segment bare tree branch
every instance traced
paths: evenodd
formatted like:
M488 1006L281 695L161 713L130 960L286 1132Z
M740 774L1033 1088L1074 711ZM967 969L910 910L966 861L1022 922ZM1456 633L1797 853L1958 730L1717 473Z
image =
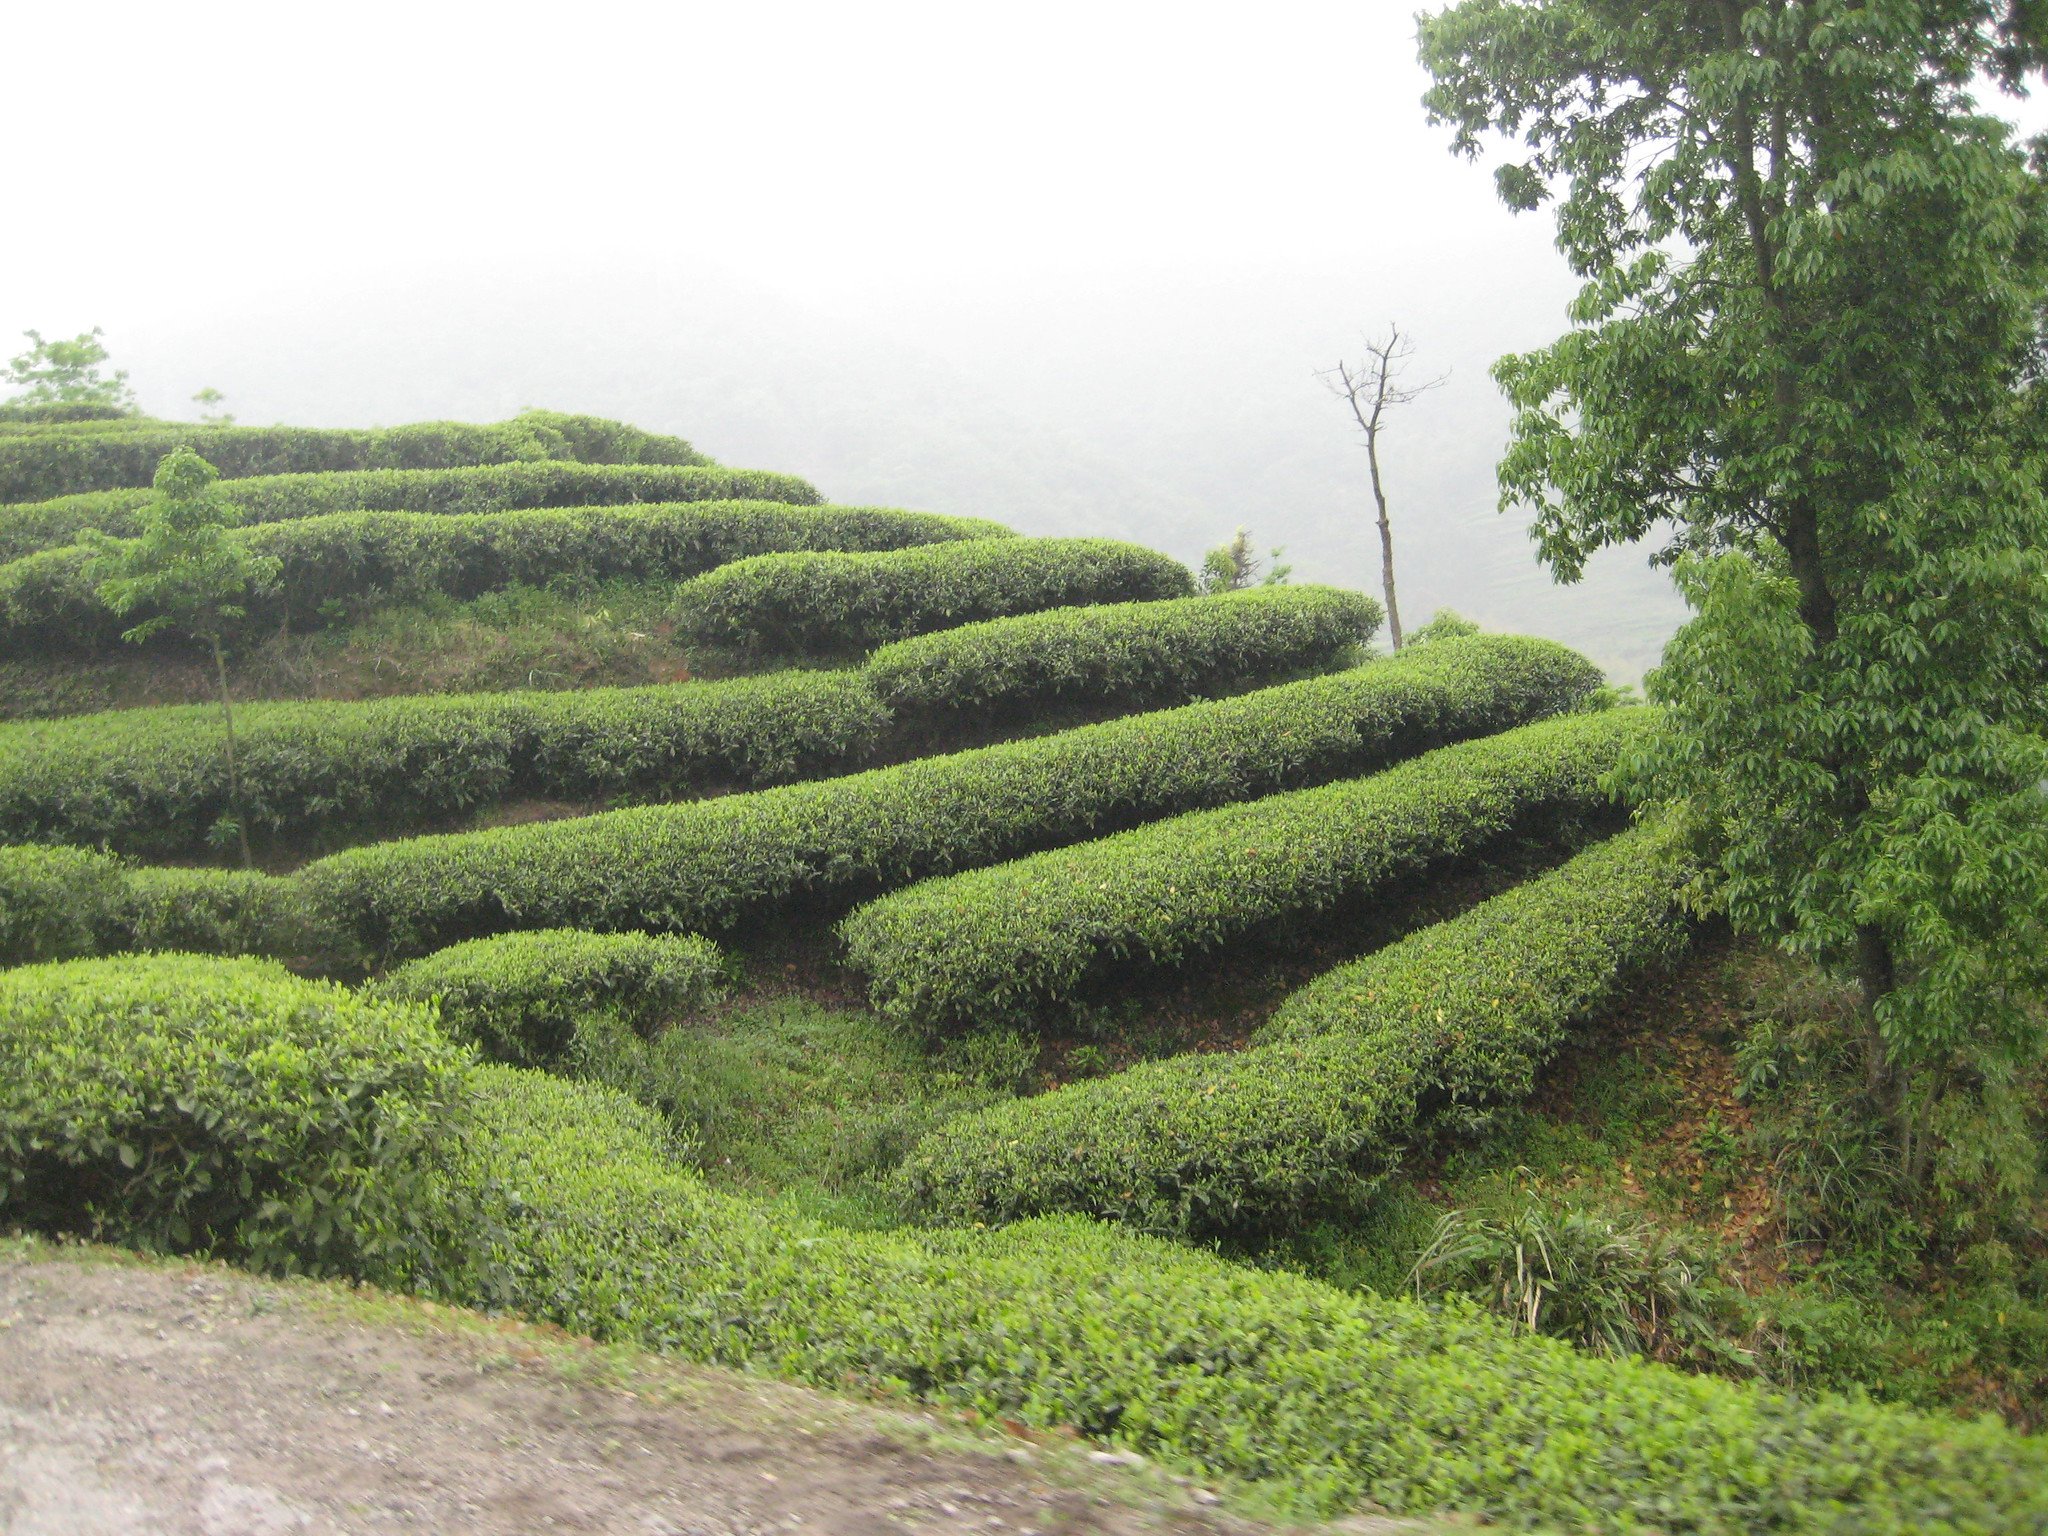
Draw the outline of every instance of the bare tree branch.
M1391 525L1380 464L1379 443L1388 410L1411 403L1448 382L1449 372L1415 382L1404 382L1407 367L1417 352L1415 341L1395 323L1390 323L1383 338L1365 338L1365 360L1355 366L1344 359L1318 375L1333 394L1346 401L1362 434L1370 468L1371 485L1378 512L1384 590L1389 633L1395 651L1401 649L1402 635L1396 596Z

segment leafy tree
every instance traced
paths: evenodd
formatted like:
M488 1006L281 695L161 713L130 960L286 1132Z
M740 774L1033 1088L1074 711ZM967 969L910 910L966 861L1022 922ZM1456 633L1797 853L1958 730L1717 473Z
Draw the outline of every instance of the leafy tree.
M2007 1192L2033 1168L2025 1136L1962 1133L2021 1124L2014 1084L2041 1049L2039 998L2048 979L2048 586L2042 323L2048 288L2041 143L2028 153L1972 93L2021 83L2040 68L2048 11L2029 0L1464 0L1421 23L1429 111L1469 157L1507 136L1498 190L1517 211L1554 201L1560 247L1584 283L1564 338L1495 367L1517 415L1500 474L1503 503L1533 506L1539 551L1560 580L1575 580L1592 551L1670 530L1664 550L1694 613L1647 686L1666 709L1661 737L1624 777L1680 811L1717 875L1715 896L1739 928L1770 936L1860 984L1866 1088L1891 1118L1908 1184L1969 1176Z
M99 369L109 358L98 326L69 340L47 341L37 330L23 332L32 344L29 350L11 359L6 371L7 382L23 390L15 402L30 404L85 404L131 409L136 405L124 371L116 371L109 377L102 377Z
M1248 530L1240 527L1229 541L1210 550L1205 556L1197 576L1198 589L1205 594L1245 589L1257 585L1285 585L1292 572L1292 566L1279 562L1285 548L1277 546L1270 551L1271 565L1262 570L1262 561L1254 552Z
M275 557L259 555L229 536L238 514L211 494L218 470L189 447L180 447L161 459L153 480L154 498L139 514L140 536L123 541L91 529L81 537L96 553L90 569L98 597L118 616L143 615L141 622L124 631L123 639L139 644L167 631L201 643L209 650L214 666L224 729L223 748L228 784L228 825L237 840L244 866L252 862L240 805L232 700L225 660L225 644L234 623L245 615L240 599L251 590L273 582L281 565Z
M227 398L218 389L208 386L198 391L191 397L194 403L201 407L200 420L207 425L222 426L232 425L235 419L232 414L221 412L217 409Z

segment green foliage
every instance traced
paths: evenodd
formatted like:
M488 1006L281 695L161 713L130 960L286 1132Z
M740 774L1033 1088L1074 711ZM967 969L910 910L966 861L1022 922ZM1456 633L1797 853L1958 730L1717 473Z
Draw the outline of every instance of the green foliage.
M134 397L127 384L128 373L118 370L103 378L99 369L108 359L99 326L68 340L46 340L37 330L24 331L32 346L9 361L4 380L22 391L8 404L32 407L72 407L123 412L134 410Z
M1430 620L1418 628L1407 633L1404 638L1404 645L1423 644L1439 640L1459 638L1478 633L1481 626L1447 608L1439 608L1432 616Z
M0 846L0 968L97 954L107 947L126 889L120 862L91 850L40 846Z
M490 1058L520 1065L547 1065L563 1055L580 1020L600 1012L644 1035L722 997L726 991L727 964L715 945L694 935L596 934L569 929L548 929L469 941L407 963L374 985L371 996L424 1003L438 1002L440 1022L458 1039L478 1044Z
M1722 1335L1729 1308L1726 1293L1715 1282L1712 1256L1692 1238L1648 1221L1625 1220L1554 1202L1532 1193L1522 1193L1499 1209L1451 1210L1440 1218L1412 1273L1418 1296L1469 1295L1522 1331L1561 1338L1601 1356L1643 1355L1662 1360L1732 1357Z
M878 553L795 553L764 555L728 565L684 584L676 596L676 615L685 632L734 651L763 655L838 656L868 651L887 642L983 620L1070 606L1186 597L1193 592L1186 570L1167 556L1111 540L1006 538Z
M628 689L499 693L374 701L246 704L236 709L240 818L251 838L305 849L447 821L519 795L559 799L671 799L856 770L887 746L907 740L863 673L795 672L760 678ZM1588 664L1549 643L1497 638L1445 650L1439 661L1306 684L1287 696L1189 717L1193 736L1165 717L1147 727L1166 779L1200 770L1249 794L1373 767L1397 735L1405 751L1510 725L1573 704L1598 676ZM98 844L138 855L204 855L210 830L228 811L218 732L204 709L177 706L0 725L0 839ZM1126 777L1144 766L1125 752L1116 773ZM929 750L934 731L918 724L915 744ZM1208 760L1165 765L1167 754Z
M272 523L352 511L402 511L449 514L468 514L561 507L586 507L740 500L815 506L821 499L813 487L795 476L698 464L585 464L545 460L425 469L388 469L258 476L221 483L214 494L240 511L243 524ZM125 538L139 532L138 514L152 498L147 488L84 493L0 508L0 561L72 544L87 527ZM999 526L962 518L972 537L997 536Z
M532 410L499 424L424 423L389 429L324 429L277 427L195 427L158 422L84 424L115 429L0 437L0 503L36 501L75 493L146 485L162 455L187 446L211 460L226 477L382 469L444 468L461 465L553 460L605 463L704 464L710 462L682 440L591 417Z
M418 1214L425 1177L467 1084L469 1060L442 1039L424 1007L364 1001L335 986L299 980L272 963L168 956L26 967L0 973L0 1215L36 1229L81 1232L139 1246L222 1254L266 1268L358 1274L420 1261Z
M1004 718L1062 707L1099 710L1107 699L1126 707L1175 703L1297 673L1328 669L1342 653L1367 641L1379 622L1380 606L1362 595L1323 586L1251 591L1222 597L1065 608L967 626L885 645L868 660L867 672L890 705L928 717Z
M1201 806L1378 766L1407 751L1568 707L1587 687L1592 669L1578 656L1546 642L1485 638L1413 664L1376 663L1351 674L870 772L704 802L357 849L307 866L293 884L334 939L380 955L414 955L479 934L542 926L728 933L747 924L825 912L917 879L995 861ZM986 658L1003 623L1022 627L1033 653L1046 657L1036 616L980 626L969 642ZM1190 606L1227 629L1237 617L1229 599L1199 599ZM1207 646L1189 644L1183 652L1200 685L1214 685ZM1149 694L1163 683L1151 665L1140 677ZM1240 665L1257 668L1257 652L1239 653Z
M949 1115L981 1106L1010 1092L1037 1055L1022 1039L988 1037L995 1051L931 1056L869 1013L828 1009L798 998L776 998L725 1011L711 1021L640 1038L609 1020L584 1021L560 1067L571 1075L612 1086L661 1112L675 1136L714 1186L740 1191L824 1215L836 1225L891 1225L893 1213L880 1181L918 1138Z
M1472 154L1497 130L1523 141L1499 182L1511 205L1531 209L1556 192L1559 244L1585 283L1567 337L1496 368L1517 415L1501 479L1504 500L1533 504L1543 558L1572 580L1591 552L1671 525L1681 586L1695 613L1648 684L1665 724L1629 767L1629 781L1680 808L1732 922L1858 981L1871 1091L1887 1098L1907 1187L1922 1188L1951 1127L1999 1115L2013 1077L2042 1042L2036 1005L2048 983L2048 827L2040 787L2048 778L2048 422L2040 319L2048 303L2048 214L2039 153L1975 97L1993 79L2014 88L2043 65L2039 7L2019 0L1901 0L1883 5L1726 3L1715 16L1581 0L1536 5L1464 0L1422 24L1432 112Z
M879 508L796 507L774 502L699 502L602 508L550 508L479 514L380 512L340 513L238 529L227 537L226 546L278 564L279 578L249 600L242 632L283 625L303 631L346 620L369 606L440 596L462 599L519 585L690 577L757 553L795 549L892 549L914 544L987 536L988 524ZM0 566L0 641L29 648L90 651L111 645L117 631L95 601L92 556L77 546L40 552Z
M1543 723L1437 751L1378 775L1182 816L1166 822L899 891L858 909L840 926L851 965L869 977L871 999L881 1012L925 1028L1027 1018L1072 999L1116 962L1174 968L1284 923L1298 923L1448 859L1465 856L1518 829L1592 813L1607 804L1599 780L1629 743L1652 723L1645 711L1618 711Z
M311 848L453 820L519 795L571 800L671 799L856 769L887 741L891 716L859 673L796 673L641 688L430 696L371 701L245 704L236 709L240 819L253 839ZM210 830L228 811L228 788L214 712L192 705L0 724L0 840L92 843L139 855L204 856Z
M842 1388L852 1385L913 1395L943 1408L1108 1438L1196 1475L1246 1478L1300 1509L1333 1514L1368 1499L1400 1513L1455 1508L1515 1525L1696 1533L2018 1531L2048 1520L2048 1460L2039 1444L1992 1424L1938 1420L1840 1398L1787 1399L1638 1362L1593 1358L1550 1340L1521 1338L1468 1307L1345 1295L1308 1279L1246 1272L1210 1255L1070 1220L1025 1224L1000 1233L923 1236L838 1232L715 1194L673 1161L654 1118L602 1089L485 1066L455 1186L484 1197L485 1220L460 1212L476 1241L467 1267L439 1284L451 1299L518 1309L573 1329Z
M1261 562L1253 551L1249 532L1240 526L1231 540L1208 551L1204 556L1196 581L1198 590L1205 596L1259 586L1285 585L1293 568L1280 562L1284 549L1277 547L1270 551L1272 565L1261 574Z
M92 422L99 423L136 420L129 408L115 405L79 403L36 403L13 399L0 402L0 432L32 431L75 423Z
M1324 976L1291 996L1264 1033L1245 1052L1178 1056L962 1118L928 1137L904 1164L897 1183L909 1209L925 1219L965 1225L1069 1210L1185 1237L1270 1230L1354 1198L1446 1110L1511 1100L1527 1093L1537 1066L1634 973L1673 954L1684 937L1675 912L1678 877L1655 860L1648 833L1637 831L1603 842L1547 874ZM1432 647L1403 651L1405 665Z
M218 474L210 463L186 447L167 454L155 472L153 501L140 514L141 532L134 540L119 542L87 533L92 554L83 571L97 598L119 618L142 617L120 637L137 644L167 630L217 647L233 623L244 616L248 595L276 583L282 562L229 537L235 514L210 495Z

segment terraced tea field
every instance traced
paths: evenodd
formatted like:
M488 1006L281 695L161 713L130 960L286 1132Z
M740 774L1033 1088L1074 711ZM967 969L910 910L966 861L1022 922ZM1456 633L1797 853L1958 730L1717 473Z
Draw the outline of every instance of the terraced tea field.
M1532 1336L1471 1303L1351 1287L1241 1260L1353 1214L1410 1150L1530 1094L1543 1067L1638 980L1686 951L1682 863L1604 785L1655 720L1610 698L1592 664L1548 640L1433 629L1395 655L1376 653L1377 602L1314 584L1203 594L1176 561L1114 540L1033 538L987 522L832 503L794 476L717 466L682 441L595 419L535 412L506 423L331 432L104 421L4 424L0 461L0 809L0 1223L359 1279L708 1361L1090 1437L1308 1512L1452 1510L1524 1527L1690 1531L2005 1532L2048 1529L2048 1450L2010 1428L1823 1393L1796 1395ZM173 634L133 646L101 599L88 531L135 537L160 455L187 442L218 467L235 543L275 562L234 618L235 759L195 657ZM647 625L631 665L531 686L407 691L456 612L473 650L548 611L559 634L612 626L623 602ZM390 687L264 688L251 660L315 642L389 664Z

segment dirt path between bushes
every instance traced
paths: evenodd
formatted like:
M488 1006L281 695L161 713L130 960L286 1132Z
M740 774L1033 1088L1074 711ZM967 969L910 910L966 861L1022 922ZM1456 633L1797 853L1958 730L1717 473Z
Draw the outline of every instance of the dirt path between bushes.
M333 1287L267 1282L215 1266L124 1262L32 1244L0 1244L0 1532L8 1536L280 1536L284 1533L623 1533L664 1536L810 1531L876 1536L945 1531L1007 1536L1156 1532L1235 1536L1276 1529L1230 1515L1210 1492L1079 1447L988 1438L928 1417L593 1345L550 1331ZM1443 1527L1366 1518L1336 1528L1420 1536Z

